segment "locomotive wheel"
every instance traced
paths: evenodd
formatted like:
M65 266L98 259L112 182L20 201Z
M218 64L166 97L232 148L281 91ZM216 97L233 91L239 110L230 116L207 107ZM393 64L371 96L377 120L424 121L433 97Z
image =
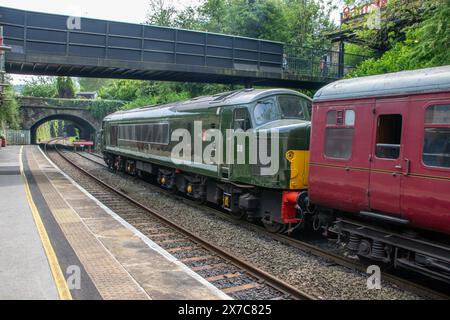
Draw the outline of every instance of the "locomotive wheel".
M240 220L244 219L246 215L246 212L244 210L240 210L237 212L230 212L230 214L233 219Z
M272 222L265 221L263 220L264 227L265 227L268 232L273 233L281 233L285 232L288 226L280 223L271 221Z

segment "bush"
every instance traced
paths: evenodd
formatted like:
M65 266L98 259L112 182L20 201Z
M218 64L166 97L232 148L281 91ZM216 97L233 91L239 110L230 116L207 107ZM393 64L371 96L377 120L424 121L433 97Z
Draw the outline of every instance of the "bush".
M54 78L46 77L36 77L32 79L27 81L26 82L22 91L22 95L25 96L52 98L57 96L57 89L56 82Z
M0 110L1 108L0 117L0 127L6 126L12 129L20 129L20 123L19 106L16 99L13 88L9 86L4 88L3 98L0 104Z

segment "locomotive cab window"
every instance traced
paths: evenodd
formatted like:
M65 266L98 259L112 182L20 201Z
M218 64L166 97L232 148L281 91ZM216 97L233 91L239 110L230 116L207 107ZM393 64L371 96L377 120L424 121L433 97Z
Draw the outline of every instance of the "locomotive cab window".
M450 168L450 105L437 105L426 108L425 116L425 133L424 137L423 160L424 164L428 166L435 167Z
M345 160L349 160L352 156L353 142L354 136L355 114L354 110L331 110L327 113L326 122L325 145L324 153L326 157Z
M262 100L257 102L254 108L253 114L257 125L262 125L267 123L273 121L280 119L281 117L280 111L277 107L275 103L275 100L271 98L271 99Z
M281 113L283 119L295 119L306 120L309 118L308 114L311 107L311 103L306 99L302 99L296 96L290 96L287 95L283 96L278 96L278 102L280 107Z
M270 122L286 119L303 120L310 120L309 109L312 108L310 101L305 98L293 95L281 95L279 96L258 101L253 107L253 117L256 125L260 126Z
M398 114L392 114L388 115L382 115L378 118L377 129L376 152L376 157L383 159L398 159L400 155L401 141L402 130L403 122L402 115Z

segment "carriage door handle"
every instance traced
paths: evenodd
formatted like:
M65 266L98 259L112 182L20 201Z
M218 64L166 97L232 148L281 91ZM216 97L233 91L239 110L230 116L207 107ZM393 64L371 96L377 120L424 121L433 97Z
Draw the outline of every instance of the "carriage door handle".
M409 176L411 171L411 160L409 159L405 159L406 165L406 173L405 171L404 176Z
M401 165L397 165L396 164L395 169L401 170L402 168L402 166Z

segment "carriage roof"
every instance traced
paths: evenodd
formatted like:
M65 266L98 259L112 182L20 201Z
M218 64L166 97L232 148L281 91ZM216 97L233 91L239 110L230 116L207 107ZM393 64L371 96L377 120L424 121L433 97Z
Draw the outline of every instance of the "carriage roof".
M216 107L228 106L252 103L253 102L269 96L286 94L299 96L309 100L312 100L310 98L296 91L287 89L242 89L244 90L231 91L209 96L204 96L191 99L186 101L182 101L168 104L159 105L124 111L119 111L107 116L104 120L106 121L125 120L128 118L144 118L147 116L154 116L155 112L156 111L163 115L166 111L171 113L178 112L185 112L191 110L206 109Z
M351 99L401 95L434 92L450 91L450 66L444 66L442 67L432 68L379 75L337 81L326 86L319 90L314 97L314 102L338 100L347 100Z

